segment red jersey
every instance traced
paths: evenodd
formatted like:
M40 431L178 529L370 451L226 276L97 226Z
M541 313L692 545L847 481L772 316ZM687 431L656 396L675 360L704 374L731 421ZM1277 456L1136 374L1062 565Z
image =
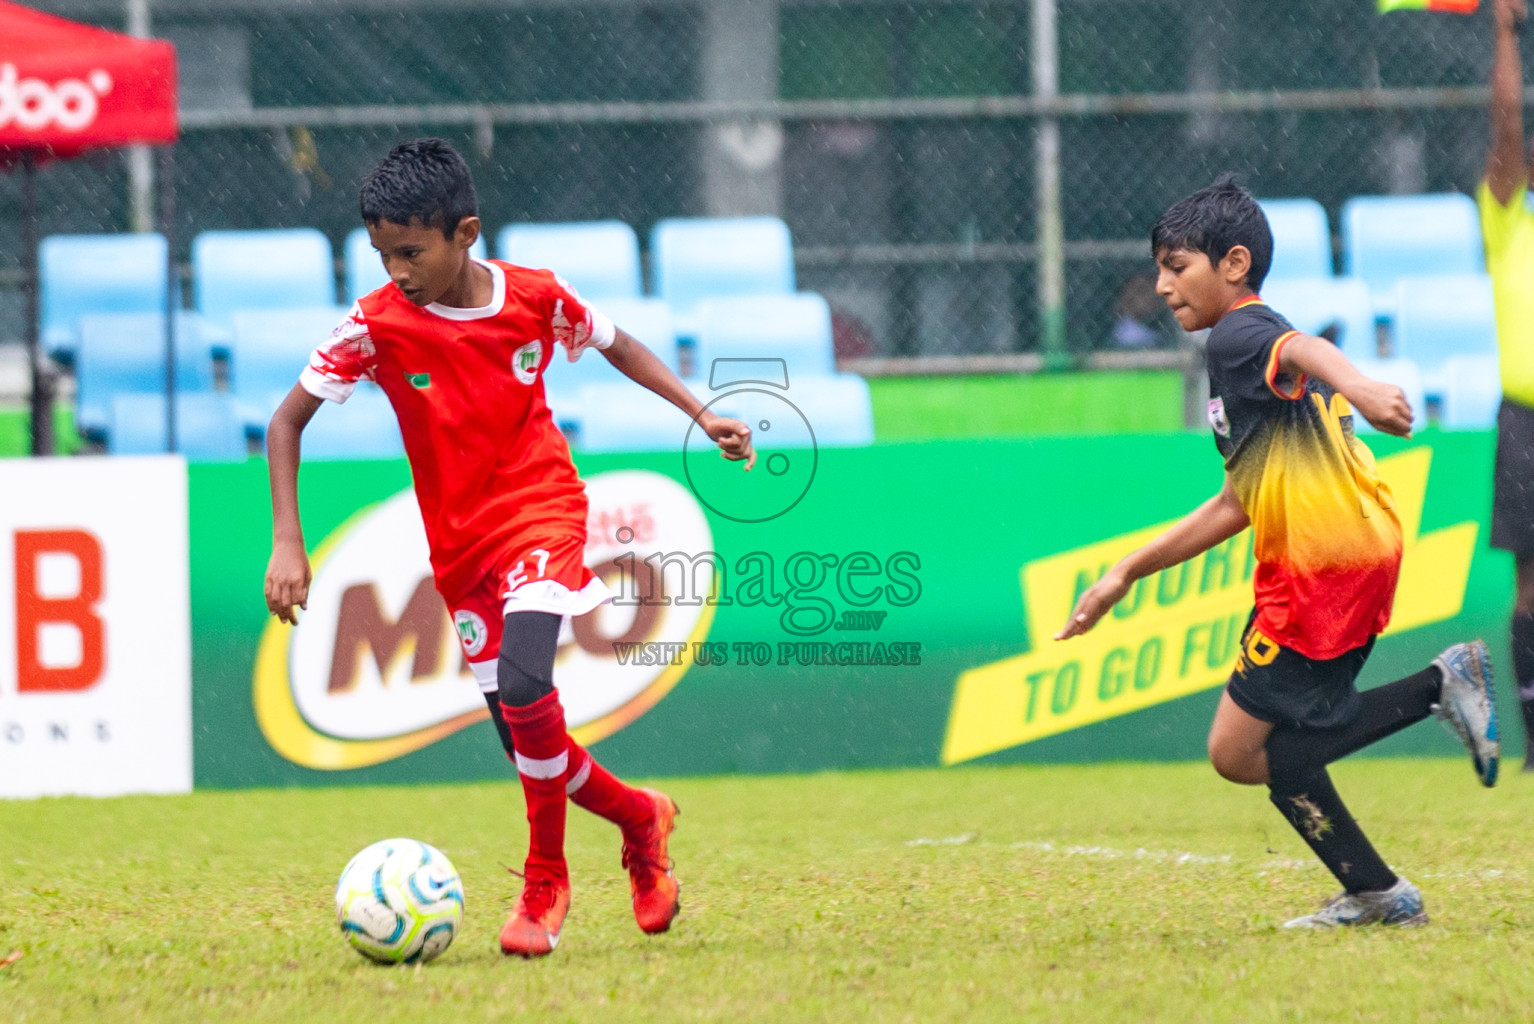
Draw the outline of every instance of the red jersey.
M299 382L313 396L343 403L361 378L374 380L389 398L398 419L428 540L437 588L450 604L462 598L502 559L534 539L586 536L587 499L564 440L546 404L542 376L558 343L566 347L572 360L584 347L608 348L616 335L611 321L585 304L572 288L550 271L525 269L498 261L478 261L493 274L493 295L487 306L471 309L413 304L391 283L358 300L327 342L316 349Z
M1327 384L1301 375L1293 378L1279 371L1281 350L1297 333L1289 323L1253 295L1236 304L1210 331L1206 348L1210 390L1209 417L1233 488L1254 530L1256 628L1279 644L1312 659L1329 660L1361 646L1388 625L1403 552L1403 535L1389 487L1379 478L1371 451L1354 433L1352 408Z

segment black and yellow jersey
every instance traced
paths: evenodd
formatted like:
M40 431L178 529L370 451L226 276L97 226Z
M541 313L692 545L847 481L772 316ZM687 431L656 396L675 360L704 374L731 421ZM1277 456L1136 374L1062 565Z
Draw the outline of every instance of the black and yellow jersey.
M1330 659L1358 647L1387 626L1399 571L1403 537L1389 489L1378 476L1371 451L1354 435L1352 410L1345 399L1324 382L1279 372L1281 349L1299 332L1253 294L1237 303L1211 330L1206 347L1210 387L1209 418L1233 488L1254 529L1256 626L1273 640L1310 658Z

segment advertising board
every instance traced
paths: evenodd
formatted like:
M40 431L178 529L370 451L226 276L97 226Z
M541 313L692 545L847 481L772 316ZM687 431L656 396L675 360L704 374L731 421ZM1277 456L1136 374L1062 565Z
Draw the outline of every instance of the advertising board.
M0 460L0 658L0 797L187 792L192 784L190 652L188 586L187 468L176 456Z
M814 474L788 475L795 501L778 500L772 476L691 452L577 458L591 493L588 561L621 597L564 632L556 672L575 734L616 770L640 775L768 772L993 762L1197 758L1251 600L1249 535L1145 581L1091 634L1063 644L1051 640L1078 593L1119 556L1220 489L1221 463L1205 435L905 443L814 452ZM260 603L271 532L263 464L191 466L192 578L198 785L228 786L505 777L509 769L460 654L463 637L434 593L403 462L306 465L300 482L317 583L299 628L278 625ZM1482 635L1505 667L1511 561L1486 547L1492 442L1488 433L1429 433L1409 441L1371 437L1407 533L1394 619L1359 681L1369 687L1419 669L1451 642ZM1455 744L1437 728L1412 728L1373 749L1383 753L1454 754Z

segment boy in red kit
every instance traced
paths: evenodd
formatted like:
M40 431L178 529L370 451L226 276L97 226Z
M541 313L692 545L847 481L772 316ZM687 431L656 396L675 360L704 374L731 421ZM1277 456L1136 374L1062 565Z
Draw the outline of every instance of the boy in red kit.
M1418 888L1387 866L1342 802L1326 765L1434 714L1465 742L1482 785L1496 783L1499 747L1490 661L1482 641L1454 644L1420 672L1360 693L1354 683L1379 634L1388 624L1402 556L1402 531L1388 487L1377 475L1371 452L1353 433L1355 413L1392 435L1408 435L1412 411L1398 387L1364 377L1330 341L1299 333L1257 295L1271 262L1273 240L1265 215L1252 195L1227 176L1172 206L1151 230L1151 249L1158 266L1157 290L1185 331L1208 329L1209 420L1227 473L1223 490L1146 546L1126 557L1081 595L1058 641L1089 631L1137 580L1208 550L1250 526L1254 534L1255 606L1208 738L1209 757L1220 776L1239 784L1268 786L1272 802L1344 888L1318 912L1286 922L1290 928L1423 924L1428 920Z
M564 851L566 798L620 826L636 919L646 933L666 932L680 905L666 845L678 809L665 794L620 783L569 737L552 672L562 617L588 613L612 596L584 563L587 510L585 491L545 401L542 376L559 343L572 359L593 347L626 375L681 408L718 444L725 458L755 463L749 429L741 422L712 415L648 349L591 307L553 273L468 256L481 230L469 168L447 141L427 138L398 145L367 178L359 194L362 218L392 282L361 299L311 361L273 416L268 434L275 545L264 584L268 609L289 624L306 602L310 573L296 501L301 432L324 399L343 403L361 378L373 379L389 397L399 422L429 543L436 587L447 603L508 755L515 761L523 787L530 833L522 894L500 936L502 952L528 957L546 955L556 946L571 897Z

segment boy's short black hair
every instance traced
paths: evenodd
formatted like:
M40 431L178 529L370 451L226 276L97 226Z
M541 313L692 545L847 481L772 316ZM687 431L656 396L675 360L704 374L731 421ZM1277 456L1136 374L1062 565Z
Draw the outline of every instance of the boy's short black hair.
M477 216L477 200L470 171L462 156L444 138L424 137L396 145L365 179L359 192L360 215L366 224L375 225L384 220L407 226L415 220L426 226L439 228L450 239L464 217Z
M1204 254L1216 265L1236 245L1246 246L1252 257L1246 284L1254 291L1259 290L1271 266L1273 242L1270 226L1258 202L1232 173L1219 175L1216 181L1171 206L1157 221L1151 231L1151 248L1153 258L1163 251L1180 249Z

